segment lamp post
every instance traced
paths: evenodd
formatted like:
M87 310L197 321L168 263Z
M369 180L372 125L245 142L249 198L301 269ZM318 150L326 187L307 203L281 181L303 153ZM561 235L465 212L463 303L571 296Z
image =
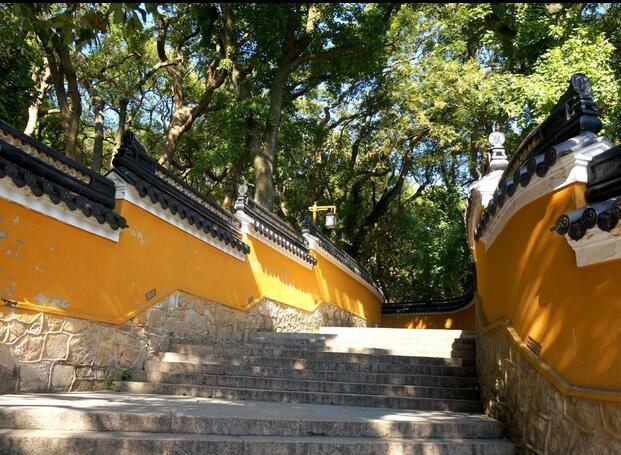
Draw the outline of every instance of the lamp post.
M336 214L336 205L318 206L316 201L312 206L308 208L312 215L312 223L317 226L317 217L319 212L329 212L326 214L325 227L328 229L334 229L336 226L337 215Z

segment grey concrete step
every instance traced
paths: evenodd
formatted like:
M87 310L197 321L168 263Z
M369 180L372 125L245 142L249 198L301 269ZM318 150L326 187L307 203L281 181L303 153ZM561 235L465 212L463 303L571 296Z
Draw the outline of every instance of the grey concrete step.
M258 347L281 347L286 346L309 350L326 350L334 352L345 352L367 354L394 355L416 355L408 353L402 354L387 348L367 347L361 347L352 342L320 341L315 341L295 339L284 339L280 340L276 338L250 337L243 344ZM464 351L468 352L477 350L474 340L459 340L445 341L440 340L436 342L430 341L425 342L419 341L412 343L405 343L406 346L418 350L425 349L431 351L437 349L443 352L448 345L456 352ZM239 346L240 342L224 342L223 344ZM394 349L403 348L403 345L397 345Z
M300 368L318 370L354 371L363 372L386 373L414 373L418 367L440 367L444 368L451 367L460 369L459 375L470 376L477 375L473 364L462 365L461 361L453 359L447 359L425 358L421 358L420 362L409 364L379 363L363 361L357 362L350 362L334 360L317 360L300 358L296 359L290 358L262 357L235 355L203 354L196 355L173 352L163 352L159 356L162 361L169 362L181 362L201 364L246 365L272 367Z
M421 330L398 330L395 332L383 332L374 330L366 329L359 329L355 332L353 331L337 333L283 332L257 331L249 334L249 336L257 338L272 338L298 340L327 340L331 341L341 339L369 339L393 341L399 342L413 340L462 340L467 343L475 339L475 332L470 332L454 330L431 330L427 329ZM335 328L326 327L319 329L322 331Z
M451 353L450 358L443 358L430 351L425 352L429 355L421 356L410 356L370 353L355 353L318 350L297 349L289 347L277 347L266 345L232 345L210 344L201 345L193 344L172 344L169 350L174 352L197 355L211 355L257 357L271 357L295 359L323 360L353 362L385 363L415 365L420 364L443 364L450 360L455 360L463 365L474 365L475 351L461 351Z
M475 332L449 329L400 329L378 328L333 327L321 327L318 333L300 332L280 332L258 331L251 334L254 336L260 336L276 338L323 340L352 339L364 342L365 340L384 341L394 341L398 343L411 340L425 340L429 341L438 340L450 340L454 339L463 340L471 340L475 339Z
M248 455L335 454L374 455L380 453L397 453L407 455L464 455L468 454L493 455L513 455L513 446L510 442L502 440L472 440L377 438L282 437L266 436L244 436L240 437L162 433L100 432L59 431L49 430L0 430L0 448L4 454L10 455L62 453L66 455L101 454L133 455L152 454L187 454Z
M349 339L362 340L363 345L368 340L375 342L386 342L396 341L397 343L406 342L410 340L424 340L428 341L447 340L472 340L476 338L476 333L472 331L449 329L406 329L384 328L331 327L321 327L318 333L311 334L314 336L327 337L332 340L337 339ZM307 334L301 334L300 337L304 339Z
M404 385L369 384L357 382L346 382L324 381L246 376L215 375L211 374L183 373L156 373L151 370L146 374L148 382L159 382L171 384L181 384L256 389L261 389L291 391L301 391L346 394L381 395L395 397L437 398L446 399L459 399L478 400L480 397L478 388L433 387Z
M210 386L141 382L128 381L117 383L117 391L122 392L189 396L213 398L222 398L232 400L244 400L332 405L349 406L376 407L403 409L432 410L462 412L481 412L481 404L479 400L447 399L407 397L394 397L382 395L349 394L322 392L296 391Z
M479 415L432 411L405 411L390 409L300 404L294 405L281 403L228 401L186 397L132 395L100 392L94 393L7 395L0 397L0 428L14 429L81 431L120 431L154 433L181 433L186 434L282 436L381 437L490 439L502 437L502 426L498 421Z
M260 332L247 335L247 341L252 343L267 342L274 344L285 343L292 345L321 346L345 346L370 349L392 349L398 351L406 347L418 347L426 345L433 346L447 346L466 347L474 345L475 337L461 338L455 335L435 336L422 335L390 338L384 337L374 337L366 335L338 335L295 333Z
M148 374L179 373L200 373L220 375L266 377L289 379L300 379L324 381L349 382L358 382L371 384L411 385L435 387L450 387L469 388L477 386L477 379L473 376L461 376L455 375L453 370L459 371L460 367L413 367L422 374L393 374L353 372L325 370L317 370L271 367L231 365L218 365L166 362L155 360L148 360L145 364L145 369Z
M244 452L244 441L238 437L188 434L164 433L72 431L46 430L6 430L0 430L0 453L7 455L28 455L47 454L80 455L88 454L93 455L113 455L190 454L236 455Z

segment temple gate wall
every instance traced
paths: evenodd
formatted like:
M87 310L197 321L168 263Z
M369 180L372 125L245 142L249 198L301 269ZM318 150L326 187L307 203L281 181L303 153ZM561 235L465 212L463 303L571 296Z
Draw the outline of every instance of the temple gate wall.
M621 189L615 182L619 173L611 165L605 178L594 179L594 165L603 158L614 161L619 152L605 137L598 137L597 112L582 84L574 83L577 76L548 118L532 132L508 164L503 152L493 153L489 173L471 187L468 217L469 240L477 264L477 368L486 413L507 423L512 440L518 444L522 453L555 454L565 453L596 454L621 452L621 298L618 291L621 263L617 250L621 242L620 212L615 210ZM590 197L594 187L599 191L599 197Z
M240 193L234 215L185 184L149 158L131 133L126 136L109 175L102 177L0 121L0 392L12 391L76 390L100 388L125 369L139 371L146 359L176 341L233 342L243 340L258 330L283 331L317 331L321 325L378 326L383 295L368 272L311 225L300 233Z
M395 315L386 314L382 315L382 327L391 328L426 329L444 329L471 330L475 330L475 306L473 302L465 308L456 311L445 313L411 314Z

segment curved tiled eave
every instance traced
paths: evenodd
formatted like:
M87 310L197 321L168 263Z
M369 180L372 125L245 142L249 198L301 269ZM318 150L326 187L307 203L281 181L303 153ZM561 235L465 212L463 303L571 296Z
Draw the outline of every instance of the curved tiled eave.
M547 156L549 152L555 145L563 142L584 132L598 133L603 128L596 105L590 94L591 89L591 82L585 74L575 73L570 77L567 90L560 97L545 119L535 127L518 147L511 161L503 172L502 180L513 178L519 171L521 166L528 163L534 156L543 155L546 161L544 165L548 165L555 160L554 154Z
M355 277L382 300L385 298L382 292L370 273L366 269L359 265L355 259L337 247L319 231L315 225L307 218L304 222L304 227L303 232L306 237L312 240L311 248L316 248L325 256L330 259L341 268L347 271L350 275Z
M473 232L475 241L487 236L486 247L493 241L498 232L496 217L498 213L507 213L503 209L508 200L515 199L516 192L521 193L521 204L513 202L514 213L516 205L522 206L531 201L534 191L519 191L528 187L534 179L539 178L538 187L545 190L551 179L547 177L550 170L565 155L587 146L596 140L595 133L599 132L602 126L595 102L589 95L591 88L591 82L585 74L577 73L571 76L567 90L557 101L547 117L531 131L524 141L520 144L510 162L503 166L499 181L493 195L480 215ZM493 176L487 175L488 185ZM529 192L531 196L523 196ZM497 228L489 228L495 224ZM495 232L490 235L490 230Z
M242 241L240 231L232 214L220 207L212 200L181 180L150 157L146 153L143 147L132 132L128 131L123 136L122 144L113 160L114 172L127 183L135 187L138 197L144 200L150 200L152 206L159 205L163 211L170 213L173 217L168 221L180 220L189 226L188 230L196 230L203 232L216 241L224 245L224 249L230 248L244 255L250 253L250 247Z
M86 218L92 218L102 225L107 224L112 230L116 230L128 227L126 220L112 210L83 196L70 191L64 187L30 171L0 156L0 179L9 177L17 188L22 188L27 186L35 197L39 198L47 196L54 205L64 204L71 212L78 211Z
M237 198L235 204L236 216L246 222L249 228L249 232L262 239L282 253L303 264L311 267L317 265L317 260L310 254L307 243L302 235L284 222L252 201L246 195L242 195Z
M452 299L442 299L423 301L405 302L383 305L382 309L382 315L413 315L442 314L451 313L465 309L471 306L474 301L474 289L462 296Z
M545 195L577 182L588 183L587 168L591 159L612 147L612 143L608 139L601 137L597 137L591 133L585 133L555 146L556 151L563 150L558 155L559 157L543 176L533 175L525 185L519 184L511 195L507 194L503 200L499 202L498 187L502 187L503 182L501 181L487 206L482 212L475 230L475 239L483 242L486 249L491 246L508 221L523 207ZM492 175L485 178L493 178Z
M286 237L273 230L270 226L258 220L254 220L253 224L254 232L266 238L278 246L289 252L291 254L312 265L316 265L317 262L315 258L309 253L307 248L299 246L294 243Z
M126 182L134 187L139 197L151 202L154 205L158 205L164 210L168 212L176 218L184 221L220 242L222 242L243 254L248 254L251 248L241 240L241 235L231 230L226 229L210 220L210 219L189 205L171 196L128 169L121 167L117 167L114 171Z
M568 234L569 238L576 241L581 239L586 235L589 230L596 228L606 232L610 232L616 227L621 216L621 197L619 198L613 198L593 204L587 205L559 217L553 229L559 234L562 235Z
M621 230L618 223L621 218L621 146L616 146L593 158L588 167L588 179L585 197L590 203L559 217L553 228L555 232L566 237L569 244L576 253L576 261L579 266L588 265L621 258L621 248L618 241L621 236Z

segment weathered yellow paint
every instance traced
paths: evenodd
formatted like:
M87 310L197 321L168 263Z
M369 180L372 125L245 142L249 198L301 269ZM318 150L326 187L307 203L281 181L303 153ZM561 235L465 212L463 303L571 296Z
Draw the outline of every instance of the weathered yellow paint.
M305 311L313 311L322 302L335 305L378 325L380 321L380 301L371 291L346 273L319 256L317 266L310 270L281 254L262 242L251 237L244 239L251 247L251 253L242 262L169 224L127 201L117 201L117 209L127 220L130 227L122 231L118 243L91 234L5 200L0 200L0 229L5 238L0 240L0 297L18 302L21 308L53 313L118 324L123 322L175 291L187 292L237 309L246 310L265 298L287 304ZM156 289L156 296L147 301L146 295L152 289Z
M551 383L562 393L566 395L596 400L621 402L621 391L610 390L578 386L571 384L544 360L529 349L527 345L522 340L508 318L504 317L498 320L492 322L488 322L479 304L476 314L477 324L483 333L489 333L495 330L504 330L510 340L518 350L523 357L527 361L545 378Z
M444 329L471 330L475 330L475 317L474 304L463 309L454 312L443 314L409 315L383 315L381 327L392 328L425 329Z
M621 391L621 295L620 291L621 261L617 260L585 267L577 267L574 253L564 238L549 230L559 216L584 204L584 185L577 183L542 197L521 209L509 220L487 252L482 242L476 242L476 257L478 290L483 312L488 320L493 321L507 319L524 344L531 337L542 346L540 358L555 371L569 384L579 387Z

